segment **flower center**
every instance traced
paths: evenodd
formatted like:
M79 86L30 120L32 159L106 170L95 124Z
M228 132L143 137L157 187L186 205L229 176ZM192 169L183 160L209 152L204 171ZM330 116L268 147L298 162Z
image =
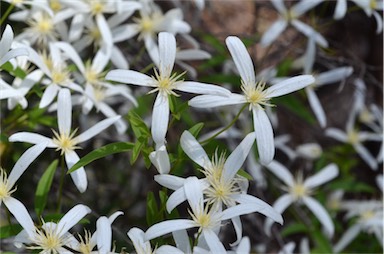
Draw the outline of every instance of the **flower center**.
M370 0L370 8L372 9L376 9L377 8L377 4L376 0Z
M367 108L365 108L360 112L359 117L360 122L365 123L370 123L374 121L374 117L373 114L371 114Z
M91 238L92 236L90 232L86 230L85 231L85 236L83 237L80 235L79 234L80 242L79 246L78 248L79 252L85 254L89 254L91 253L94 246L92 246L91 242Z
M92 0L90 1L91 5L91 11L92 15L96 15L102 13L104 10L104 4L99 1Z
M241 89L245 95L247 102L250 103L250 108L251 110L252 106L261 105L267 106L271 106L273 105L269 103L269 98L267 93L266 93L264 89L266 84L265 82L259 82L254 86L247 85L242 81L241 80L242 84Z
M58 231L55 225L48 225L50 226L45 229L37 229L36 227L36 233L34 237L33 241L36 246L27 247L27 248L32 249L43 249L42 253L52 253L56 254L60 253L60 249L65 245L68 239L65 235L61 236L60 236Z
M51 9L56 13L62 9L62 6L59 0L50 0L49 4Z
M98 82L101 78L101 74L96 71L90 66L86 66L84 75L87 82L93 84L97 84Z
M139 26L140 32L139 39L142 39L144 35L153 34L156 32L156 25L161 23L163 18L163 15L159 12L155 12L150 15L142 15L142 17L140 18L134 18L133 21Z
M41 19L37 20L36 21L34 24L35 29L41 34L48 35L46 34L50 34L53 30L53 22L51 18L47 15L43 15L42 14Z
M156 88L147 93L150 94L159 91L162 95L167 96L165 95L170 95L179 96L172 90L175 89L178 83L184 81L179 79L187 72L184 72L180 74L174 73L170 76L164 76L160 75L156 69L154 69L155 77L151 76L156 86Z
M296 200L297 200L307 195L308 194L308 190L307 189L304 185L300 183L297 183L293 185L290 190L291 195L293 195Z
M289 22L297 18L296 14L291 10L288 10L284 12L283 15L284 19L288 22Z
M348 130L347 136L348 142L353 145L359 143L359 136L357 131L355 130L350 130L349 132Z
M210 210L208 210L209 206L207 204L204 209L198 209L198 211L196 211L196 214L193 214L190 210L189 212L192 218L200 228L199 227L199 231L200 233L202 229L207 228L213 228L220 225L220 220L217 219L215 215L212 215L213 211L212 209Z
M369 210L368 211L364 211L360 216L360 220L365 221L366 221L373 218L375 215L375 213L373 211Z
M105 98L105 89L99 86L95 86L97 87L94 87L94 96L95 100L99 102L104 100Z
M11 189L13 187L9 184L6 172L0 167L0 201L10 196L16 189L17 188Z
M54 134L53 143L54 143L59 147L55 150L57 151L61 150L61 155L80 148L81 147L76 146L77 142L75 138L73 138L77 130L76 130L69 135L70 134L64 133L58 133L54 130L52 130Z
M53 70L51 74L51 78L53 83L57 84L64 85L65 82L69 80L68 73L67 71L61 70L60 68L57 70Z

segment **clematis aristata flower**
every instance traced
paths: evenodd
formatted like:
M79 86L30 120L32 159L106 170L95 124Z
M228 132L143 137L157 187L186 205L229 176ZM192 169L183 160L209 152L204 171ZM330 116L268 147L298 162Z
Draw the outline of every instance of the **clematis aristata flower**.
M76 246L77 242L74 236L67 231L74 226L84 217L91 212L90 208L80 204L75 206L71 209L62 217L58 223L50 222L43 222L42 226L38 228L34 225L33 221L29 214L27 213L23 220L19 222L23 229L14 239L14 243L16 247L21 247L25 244L27 249L34 250L38 250L42 253L56 253L54 254L63 253L73 253L68 250L68 248L74 249L72 248Z
M302 75L288 79L265 89L266 84L263 82L256 82L256 79L253 64L245 46L238 37L231 36L226 39L227 45L241 77L242 87L243 94L232 94L228 97L224 97L215 95L204 95L198 96L190 100L189 103L192 107L205 108L215 107L228 105L245 104L249 104L249 109L252 111L254 127L260 160L262 164L267 164L273 159L275 151L272 125L263 107L273 105L269 102L271 98L276 97L290 93L312 84L316 80L310 75Z
M90 139L107 128L118 120L121 116L117 116L106 119L98 123L79 135L75 136L76 130L71 133L72 111L72 106L69 89L61 89L58 96L58 107L57 114L59 131L57 132L53 130L53 137L49 138L36 133L22 132L16 133L9 137L9 142L25 142L35 144L46 144L46 148L56 148L65 159L67 164L67 167L70 168L81 159L74 150L80 148L78 144ZM80 192L84 192L87 187L87 179L85 171L83 167L82 167L70 174L76 186Z
M11 26L7 24L5 29L1 37L0 44L0 67L5 63L14 58L18 56L26 56L29 54L27 50L25 48L21 48L11 49L12 43L14 38L14 34Z
M314 175L304 180L301 174L295 179L287 168L275 160L266 166L273 174L286 184L284 190L288 192L277 199L273 205L277 212L283 213L290 204L295 203L301 204L304 203L320 221L324 228L327 235L331 237L334 233L334 225L326 209L316 200L310 196L313 192L315 187L317 187L335 178L338 174L338 168L336 164L330 164ZM265 226L265 230L269 235L272 224L272 220L267 219Z

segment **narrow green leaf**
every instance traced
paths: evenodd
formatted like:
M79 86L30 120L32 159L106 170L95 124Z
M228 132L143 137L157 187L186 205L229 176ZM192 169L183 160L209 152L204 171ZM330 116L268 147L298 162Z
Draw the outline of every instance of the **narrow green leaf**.
M239 175L247 179L248 180L253 181L254 179L251 175L244 170L242 169L241 169L236 173Z
M281 234L283 237L287 237L293 234L304 233L308 232L308 229L306 225L302 223L294 223L286 226L282 229Z
M45 171L38 183L35 194L35 211L38 217L40 217L46 205L47 199L48 194L51 187L51 186L58 163L58 160L54 160L48 167Z
M134 144L133 143L125 142L116 142L104 146L97 149L89 153L82 158L74 165L70 168L67 174L68 174L94 161L95 160L105 157L112 154L124 152L131 150L134 146Z
M130 161L131 165L136 161L144 145L142 142L136 142L134 145L133 149L132 150L132 156Z
M204 125L205 124L201 122L199 123L198 123L193 126L188 130L193 136L197 137L197 136L203 127Z
M0 227L0 239L3 239L16 235L23 229L21 225L17 224L10 224L12 225L7 225Z

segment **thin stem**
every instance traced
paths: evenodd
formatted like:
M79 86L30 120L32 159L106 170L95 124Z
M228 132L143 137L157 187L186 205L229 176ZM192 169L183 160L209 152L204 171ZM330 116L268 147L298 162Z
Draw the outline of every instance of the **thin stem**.
M212 136L200 142L202 144L208 143L210 141L215 138L219 135L227 130L231 127L233 126L233 125L238 119L240 115L248 105L249 104L244 104L243 106L232 121L225 127Z
M61 156L61 167L60 180L58 194L57 212L58 213L60 213L61 209L61 204L63 192L63 188L65 176L66 172L65 174L64 161L64 156Z
M13 9L14 8L14 4L10 4L8 8L2 17L1 16L0 23L0 27L9 15Z

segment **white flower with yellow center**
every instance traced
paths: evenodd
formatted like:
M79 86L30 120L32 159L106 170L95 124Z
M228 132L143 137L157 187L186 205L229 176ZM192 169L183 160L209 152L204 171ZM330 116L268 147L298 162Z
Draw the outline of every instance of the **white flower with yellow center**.
M75 133L71 133L72 111L72 107L70 91L67 89L61 89L58 96L58 108L57 112L59 132L54 131L54 138L49 138L36 133L23 132L15 133L9 137L9 142L25 142L35 144L46 144L46 148L56 148L65 158L68 168L70 168L81 159L74 150L80 148L78 144L90 139L107 128L118 120L120 116L108 118L96 124L84 132L76 136ZM87 179L85 171L83 167L82 167L70 174L76 186L80 192L84 192L87 187Z
M273 98L293 92L313 83L315 79L310 75L303 75L291 78L266 88L264 82L256 82L256 78L252 61L245 46L238 37L231 36L226 39L226 43L229 50L241 77L242 88L243 94L236 94L232 93L229 97L207 95L197 96L189 101L189 105L200 108L208 108L229 105L244 104L248 104L253 116L254 128L261 164L267 164L273 159L275 151L272 125L263 107L267 105L271 105L269 101Z
M221 87L197 82L178 80L181 76L173 73L172 72L175 60L176 52L176 41L174 35L166 32L159 33L159 65L158 71L155 69L155 76L151 77L136 71L128 70L111 70L106 76L106 80L108 80L153 88L153 90L149 93L158 92L154 105L152 115L152 136L157 148L158 148L165 144L165 138L168 126L169 116L169 106L168 95L172 96L176 95L175 90L191 93L206 94L210 94L226 96L230 94L229 91Z
M87 206L79 204L75 206L64 215L57 224L52 222L43 223L43 225L39 228L35 227L28 213L23 222L19 222L24 229L15 237L14 242L16 246L21 247L20 245L23 244L27 245L26 249L39 250L43 253L59 254L64 253L72 253L66 248L73 248L77 244L77 240L67 231L74 226L85 216L92 211Z
M338 175L338 168L336 164L330 164L322 169L314 175L304 180L300 173L296 180L286 167L276 161L273 161L266 166L273 174L286 184L286 187L282 188L287 191L287 193L278 198L273 205L273 208L278 212L283 213L290 204L297 202L300 204L304 203L318 219L323 226L326 233L330 236L332 236L334 232L334 225L326 209L316 200L310 196L312 193L314 188L331 180ZM267 218L264 229L270 235L270 229L272 225L273 221Z

